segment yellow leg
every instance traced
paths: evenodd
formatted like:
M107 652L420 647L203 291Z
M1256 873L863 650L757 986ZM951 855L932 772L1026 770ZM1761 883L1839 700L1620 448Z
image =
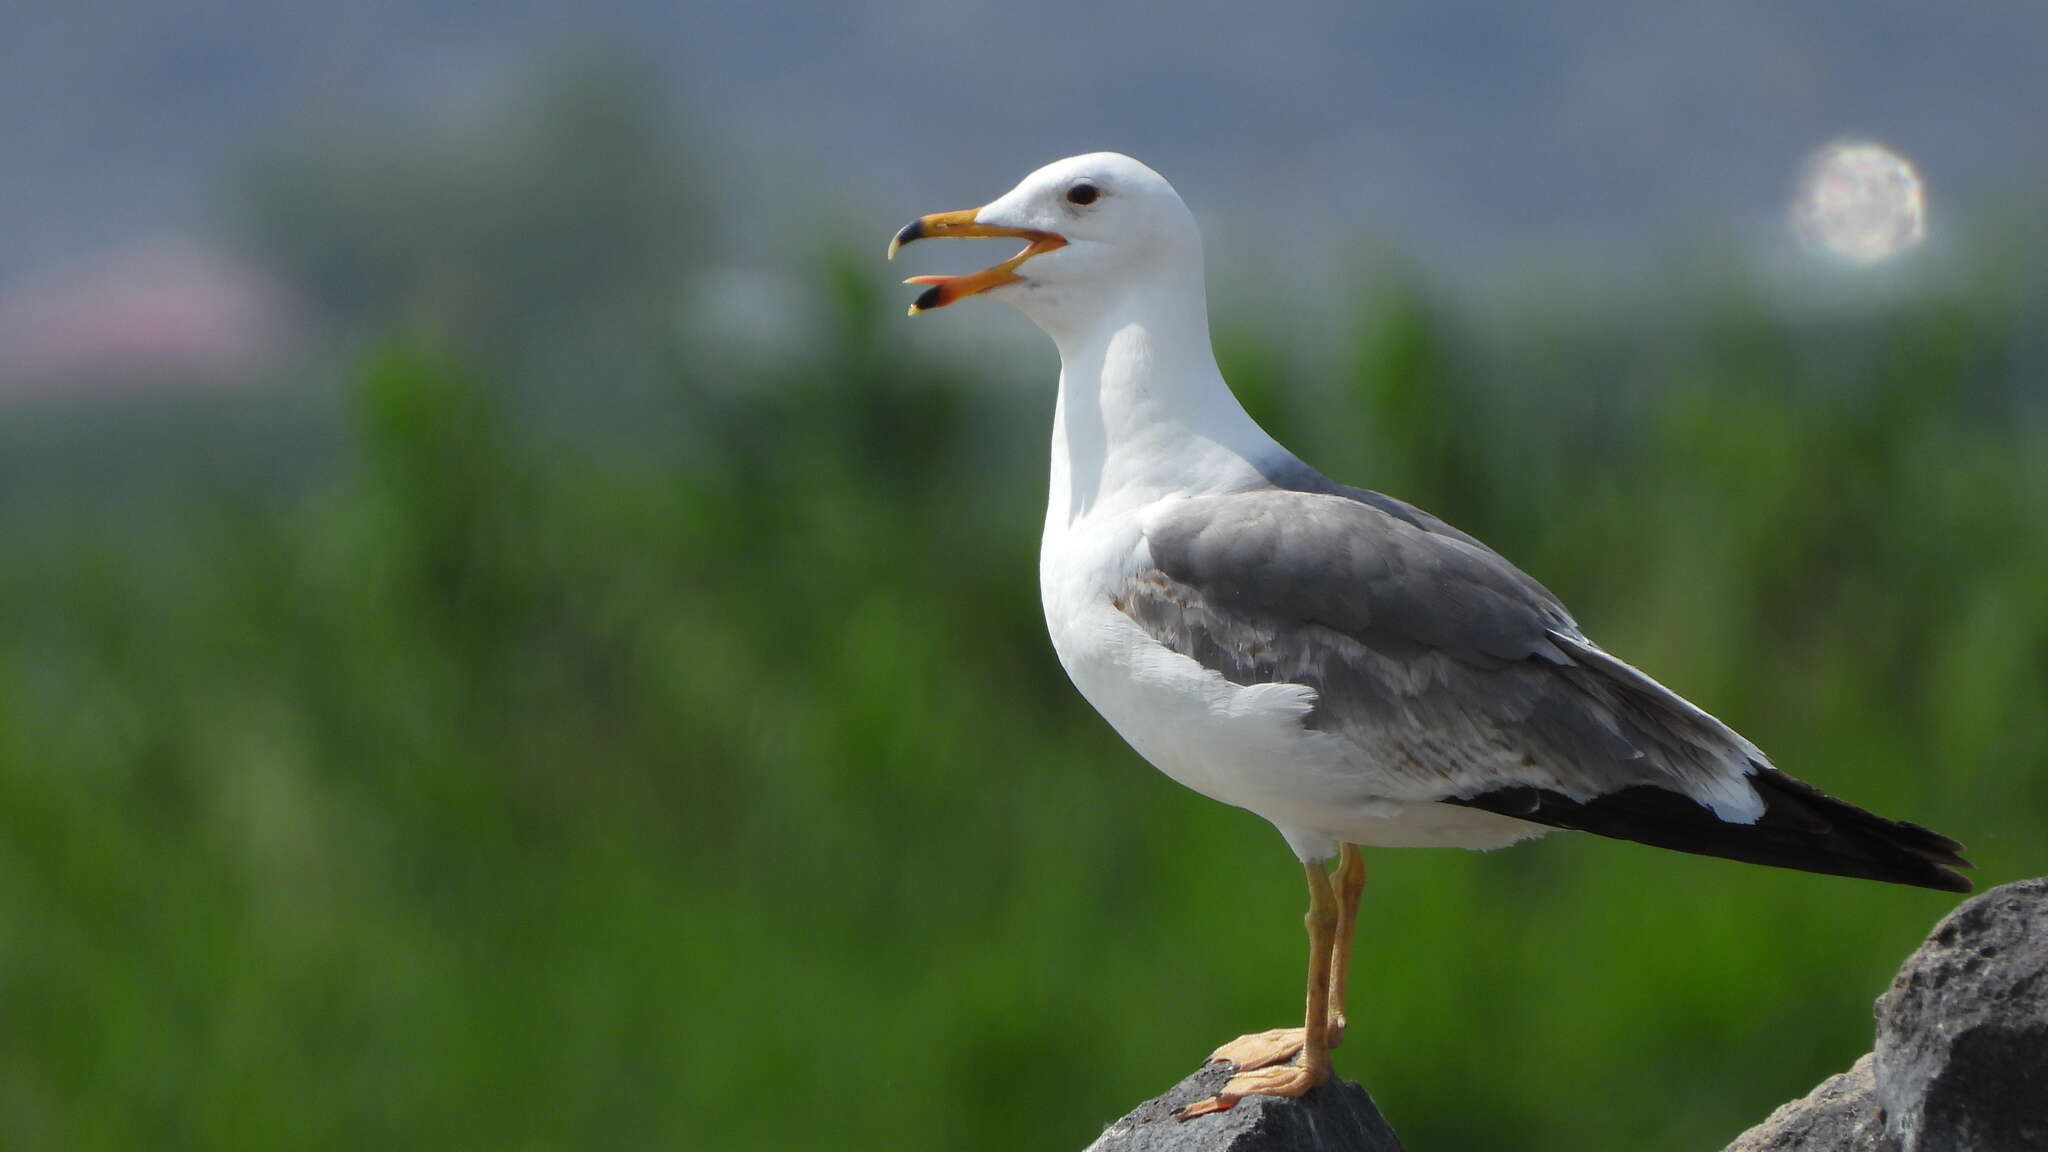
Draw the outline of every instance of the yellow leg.
M1192 1104L1178 1114L1182 1120L1228 1109L1246 1095L1270 1095L1298 1097L1330 1077L1328 1042L1331 1020L1330 991L1334 945L1339 914L1330 876L1318 862L1304 865L1310 896L1310 908L1304 919L1309 939L1309 957L1303 1046L1297 1061L1237 1073L1216 1096Z
M1337 904L1338 919L1334 937L1329 996L1331 1022L1328 1043L1332 1049L1341 1043L1347 1024L1344 1006L1355 921L1367 874L1362 856L1356 845L1342 844L1338 866L1332 878ZM1241 1073L1293 1060L1305 1046L1305 1028L1287 1027L1242 1036L1214 1050L1208 1062L1229 1062Z
M1330 1046L1335 1047L1341 1042L1347 1023L1344 1005L1350 959L1358 909L1367 877L1364 861L1358 846L1347 843L1341 846L1340 861L1333 879L1338 903L1338 911L1330 987L1331 1015Z

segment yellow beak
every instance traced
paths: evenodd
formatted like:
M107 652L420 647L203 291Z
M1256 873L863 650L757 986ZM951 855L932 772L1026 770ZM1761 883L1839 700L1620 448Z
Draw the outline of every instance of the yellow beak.
M1032 257L1066 246L1068 241L1057 233L976 223L978 208L923 216L900 230L889 244L888 256L891 260L902 246L917 240L935 237L983 238L988 237L1017 237L1028 241L1026 247L1013 257L994 266L962 276L925 275L908 278L905 283L929 286L909 308L909 316L940 307L1020 278L1015 270Z

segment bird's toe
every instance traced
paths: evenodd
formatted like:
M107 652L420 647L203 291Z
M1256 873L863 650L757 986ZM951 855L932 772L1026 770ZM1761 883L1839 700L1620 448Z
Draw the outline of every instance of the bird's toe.
M1331 1074L1327 1060L1313 1064L1286 1064L1266 1067L1234 1075L1216 1095L1189 1105L1175 1114L1177 1119L1184 1121L1199 1116L1228 1110L1244 1097L1257 1095L1299 1097L1328 1080Z
M1306 1033L1302 1027L1290 1027L1243 1035L1217 1048L1208 1058L1209 1063L1229 1063L1241 1073L1291 1061L1304 1049Z

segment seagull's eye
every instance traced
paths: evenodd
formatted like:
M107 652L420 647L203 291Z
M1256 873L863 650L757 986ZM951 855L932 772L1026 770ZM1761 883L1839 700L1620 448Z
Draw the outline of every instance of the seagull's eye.
M1101 191L1094 185L1089 183L1080 183L1070 188L1066 193L1067 202L1078 205L1089 205L1096 201Z

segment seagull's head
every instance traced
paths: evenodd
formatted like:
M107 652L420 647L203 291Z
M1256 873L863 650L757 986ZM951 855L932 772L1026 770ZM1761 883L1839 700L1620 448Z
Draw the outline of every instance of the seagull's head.
M1157 284L1201 293L1201 242L1194 218L1172 186L1153 169L1126 155L1102 151L1060 160L1034 171L1005 195L979 208L923 216L901 229L888 247L891 258L904 243L935 237L1015 237L1026 244L1012 259L963 276L916 276L906 282L928 286L909 309L912 316L978 294L1013 303L1049 331L1060 324L1062 315L1078 310L1101 314L1124 292Z

